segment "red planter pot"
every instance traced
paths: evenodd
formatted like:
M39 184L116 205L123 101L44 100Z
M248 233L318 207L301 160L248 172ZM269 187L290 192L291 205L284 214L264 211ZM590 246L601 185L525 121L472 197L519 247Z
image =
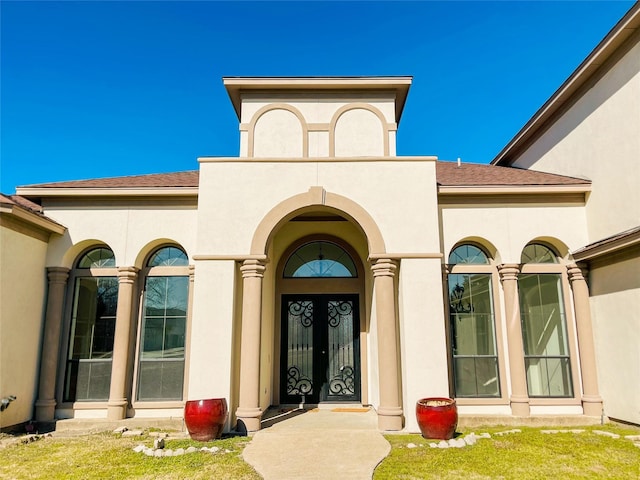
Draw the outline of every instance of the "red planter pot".
M222 434L224 426L228 413L226 399L222 398L215 398L213 399L191 400L186 402L184 412L184 420L190 436L193 440L202 441L209 441L219 438Z
M447 440L453 438L457 424L458 418L456 403L454 399L442 397L432 397L419 400L416 404L416 416L423 438Z

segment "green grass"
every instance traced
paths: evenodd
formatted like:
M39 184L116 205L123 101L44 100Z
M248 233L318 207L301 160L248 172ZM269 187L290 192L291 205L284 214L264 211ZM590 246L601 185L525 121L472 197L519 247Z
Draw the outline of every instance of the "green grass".
M250 439L242 437L223 439L210 442L197 442L189 440L166 440L165 448L174 450L178 448L216 446L222 450L217 453L197 452L175 457L167 457L157 458L134 452L133 447L140 444L153 448L153 437L124 437L110 433L104 433L86 436L74 437L50 437L28 444L12 445L0 450L0 479L143 479L257 479L261 477L241 458L242 450ZM231 453L220 453L228 449Z
M585 432L577 434L569 433L543 434L539 431L547 428L519 428L522 432L496 437L495 432L510 430L514 427L475 428L461 433L465 435L472 431L476 433L487 432L493 435L491 439L479 439L477 444L461 448L440 449L428 447L433 440L427 441L419 435L386 435L392 447L391 454L375 469L374 480L445 479L514 479L523 480L546 479L640 479L640 449L623 435L640 435L640 429L610 425L593 427L583 427ZM591 433L595 429L621 434L621 438L614 439ZM408 443L420 445L416 448L407 448ZM550 427L547 429L562 429L562 427Z

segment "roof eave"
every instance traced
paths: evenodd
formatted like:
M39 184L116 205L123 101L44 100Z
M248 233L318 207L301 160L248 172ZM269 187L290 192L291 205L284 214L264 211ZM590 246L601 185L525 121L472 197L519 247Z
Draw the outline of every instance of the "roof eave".
M572 253L574 260L583 262L595 260L606 255L610 255L615 254L627 249L640 246L640 227L632 229L627 233L624 232L615 237L588 245L579 249Z
M60 187L17 187L17 194L29 198L68 197L113 197L117 196L138 197L163 196L175 197L176 196L198 196L198 187L156 187L152 188L146 187L133 187L125 188L103 187L86 188Z

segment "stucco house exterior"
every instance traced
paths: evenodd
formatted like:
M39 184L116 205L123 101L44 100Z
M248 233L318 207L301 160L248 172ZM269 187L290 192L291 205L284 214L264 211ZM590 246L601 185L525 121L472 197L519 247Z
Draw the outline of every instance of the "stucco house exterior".
M2 196L2 308L0 396L19 389L25 405L0 413L2 428L32 419L99 418L107 419L181 417L185 400L223 397L229 404L228 430L257 431L269 406L336 403L373 405L381 431L417 431L414 402L426 396L454 396L461 415L610 417L640 425L640 179L637 164L640 159L640 10L637 3L490 165L438 161L434 156L396 156L396 136L412 77L223 78L223 82L239 119L240 141L238 157L201 157L196 171L19 186L15 196ZM29 335L24 362L12 362L11 349Z

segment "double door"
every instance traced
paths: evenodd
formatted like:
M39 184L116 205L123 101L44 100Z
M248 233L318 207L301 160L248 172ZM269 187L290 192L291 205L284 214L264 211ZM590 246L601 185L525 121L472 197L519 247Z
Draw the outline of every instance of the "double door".
M281 403L355 402L360 402L360 361L358 295L336 294L298 294L296 295L282 295L281 382Z

